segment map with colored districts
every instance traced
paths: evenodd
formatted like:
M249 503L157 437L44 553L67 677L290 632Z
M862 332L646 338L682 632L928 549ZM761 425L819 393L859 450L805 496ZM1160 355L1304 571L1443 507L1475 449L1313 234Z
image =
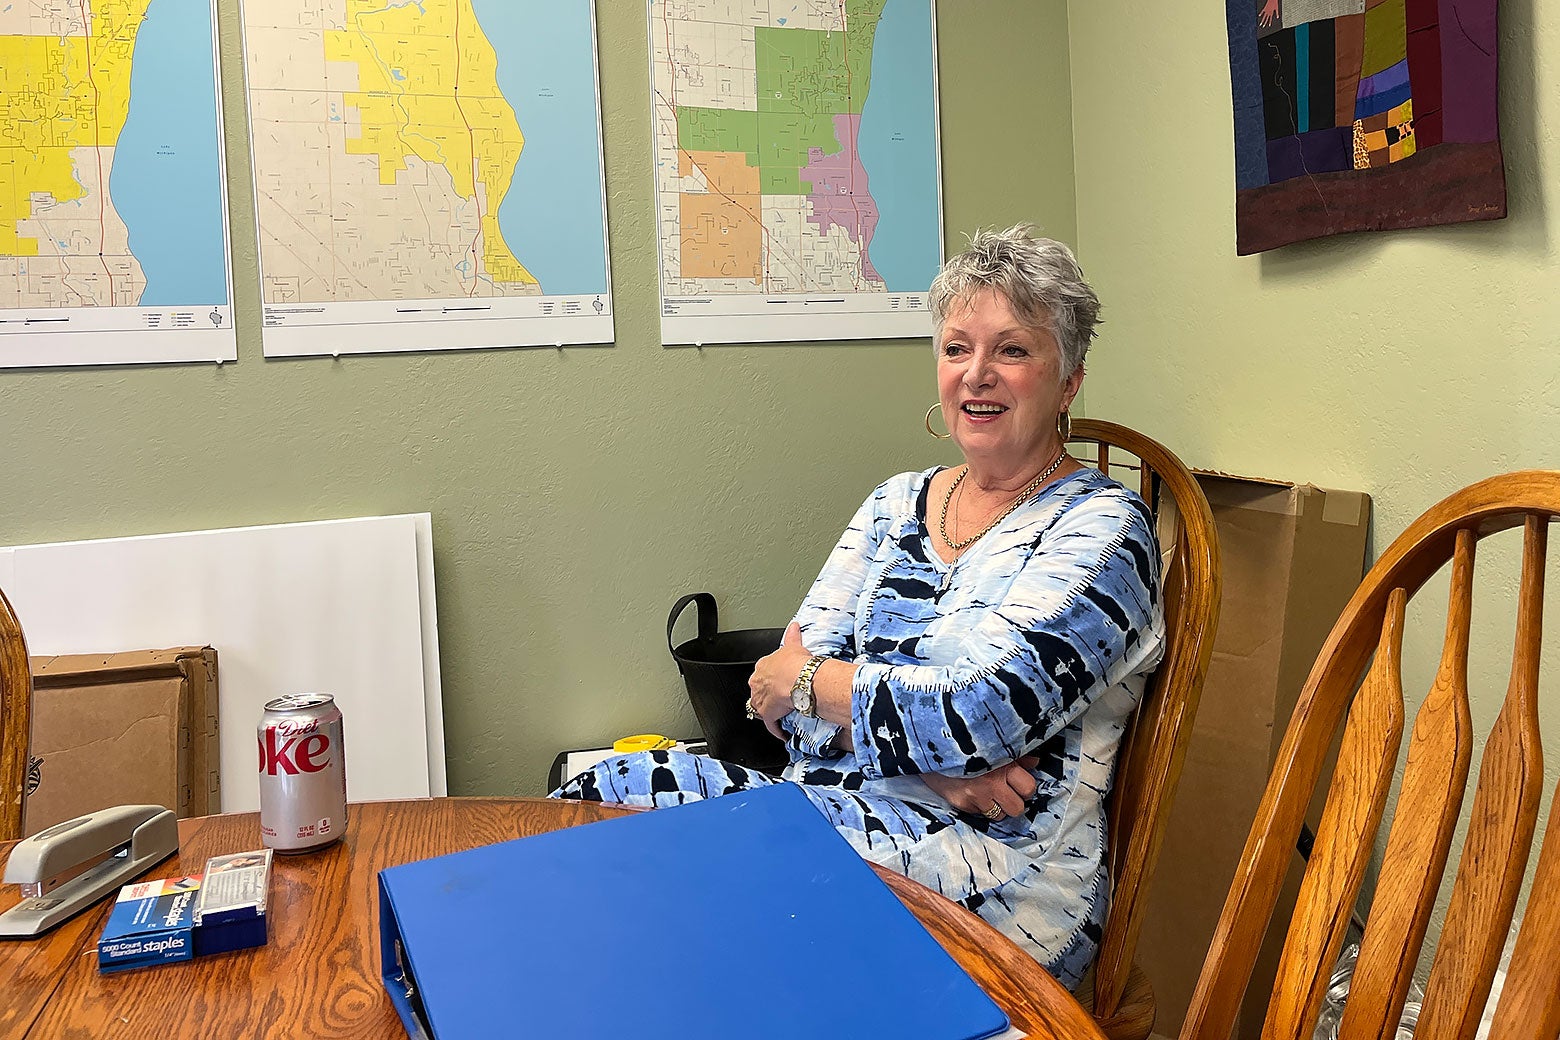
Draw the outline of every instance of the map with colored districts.
M650 0L650 43L663 343L686 343L929 336L925 295L941 261L942 228L936 96L934 18L931 0Z
M0 0L0 366L230 359L235 357L214 31L214 0Z
M506 0L244 0L244 41L260 246L265 352L270 355L440 349L612 340L593 13L590 0L519 4Z

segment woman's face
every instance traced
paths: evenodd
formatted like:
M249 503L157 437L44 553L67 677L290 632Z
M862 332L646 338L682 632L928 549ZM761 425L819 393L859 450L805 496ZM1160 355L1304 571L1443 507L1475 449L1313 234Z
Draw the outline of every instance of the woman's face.
M937 350L938 395L949 431L966 459L1002 468L1020 469L1043 465L1058 448L1057 420L1061 410L1071 404L1084 375L1081 365L1068 379L1062 379L1060 350L1051 332L1022 325L1001 293L986 288L964 302L955 304L943 323Z

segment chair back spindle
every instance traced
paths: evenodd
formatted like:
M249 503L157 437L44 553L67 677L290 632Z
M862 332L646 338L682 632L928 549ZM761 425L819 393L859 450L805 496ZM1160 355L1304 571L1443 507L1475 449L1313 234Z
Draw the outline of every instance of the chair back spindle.
M1435 681L1416 715L1398 805L1414 807L1412 812L1396 813L1388 838L1385 864L1378 881L1369 930L1355 968L1360 987L1352 988L1345 1015L1350 1033L1380 1035L1390 1022L1392 1037L1405 1000L1447 856L1467 780L1472 743L1466 679L1471 611L1474 540L1470 531L1458 532L1452 571L1445 644ZM1401 687L1394 693L1398 704L1403 703Z
M1526 516L1512 671L1505 701L1485 743L1468 831L1430 978L1416 1036L1432 1039L1473 1036L1488 995L1513 916L1528 858L1542 796L1543 776L1537 698L1547 520Z
M1270 1005L1263 1036L1296 1040L1310 1036L1350 921L1350 915L1362 883L1373 840L1385 808L1404 724L1400 674L1402 630L1407 598L1399 588L1389 598L1374 663L1361 688L1346 727L1335 772L1274 981L1274 991L1287 997Z
M1530 898L1525 911L1490 1035L1505 1040L1551 1040L1560 1035L1560 1003L1555 994L1555 965L1560 963L1560 818L1552 801L1549 821L1543 842Z

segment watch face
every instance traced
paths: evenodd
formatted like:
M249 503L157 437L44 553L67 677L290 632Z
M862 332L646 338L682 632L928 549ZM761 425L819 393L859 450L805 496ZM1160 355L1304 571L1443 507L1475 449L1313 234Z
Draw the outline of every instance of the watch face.
M810 684L797 684L791 692L793 707L800 712L807 713L811 708L813 699Z

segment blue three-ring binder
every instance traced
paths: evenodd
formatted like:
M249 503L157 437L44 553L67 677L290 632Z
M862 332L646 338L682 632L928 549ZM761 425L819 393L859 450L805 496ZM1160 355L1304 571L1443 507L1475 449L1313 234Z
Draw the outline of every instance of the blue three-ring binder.
M575 1040L598 1037L685 1038L692 1036L766 1038L817 1036L979 1040L1007 1030L1007 1017L940 946L800 791L788 783L525 838L386 869L379 874L382 966L387 988L410 1035L442 1040L521 1036ZM565 940L573 953L559 956Z

